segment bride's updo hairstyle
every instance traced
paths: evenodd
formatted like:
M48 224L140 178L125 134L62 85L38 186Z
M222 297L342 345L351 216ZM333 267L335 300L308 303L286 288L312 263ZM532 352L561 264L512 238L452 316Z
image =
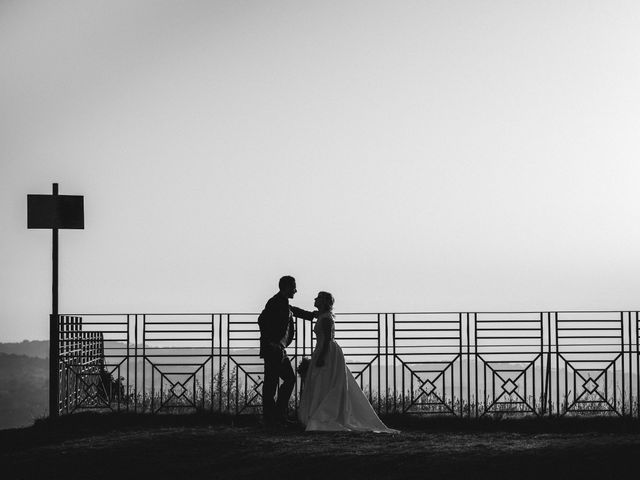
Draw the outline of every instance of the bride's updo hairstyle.
M332 312L333 311L334 299L333 295L329 292L321 291L318 295L322 300L328 311Z

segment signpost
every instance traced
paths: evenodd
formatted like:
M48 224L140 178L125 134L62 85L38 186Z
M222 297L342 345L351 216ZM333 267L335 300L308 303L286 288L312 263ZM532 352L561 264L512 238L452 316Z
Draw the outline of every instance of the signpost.
M59 379L59 359L58 342L59 338L58 305L58 229L84 229L84 196L58 195L58 183L53 183L52 195L27 195L27 221L29 229L52 229L52 310L49 320L50 333L49 338L49 417L58 417Z

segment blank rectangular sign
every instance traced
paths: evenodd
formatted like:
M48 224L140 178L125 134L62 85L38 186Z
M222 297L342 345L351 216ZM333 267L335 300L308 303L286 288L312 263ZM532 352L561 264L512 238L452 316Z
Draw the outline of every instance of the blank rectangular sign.
M32 194L27 195L28 205L28 229L50 229L54 228L63 229L84 229L84 196L58 195L39 195Z

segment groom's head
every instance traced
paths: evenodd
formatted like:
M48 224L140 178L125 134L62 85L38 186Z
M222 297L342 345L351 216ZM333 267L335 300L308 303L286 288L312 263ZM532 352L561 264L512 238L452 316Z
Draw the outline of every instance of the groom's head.
M283 276L279 281L279 287L280 293L284 295L287 298L293 298L297 291L295 278L291 276Z

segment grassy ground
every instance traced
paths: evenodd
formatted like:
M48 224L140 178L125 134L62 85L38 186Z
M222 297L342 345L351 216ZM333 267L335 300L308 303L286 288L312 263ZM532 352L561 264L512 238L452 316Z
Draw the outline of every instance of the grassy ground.
M299 426L273 431L264 429L255 417L239 418L202 416L75 415L55 421L41 421L31 428L0 431L0 473L3 479L25 478L105 479L140 478L230 479L239 478L387 479L520 478L618 478L635 476L640 448L640 425L637 420L609 418L583 419L464 420L436 418L390 417L385 419L388 425L403 431L397 435L326 433L305 433Z

